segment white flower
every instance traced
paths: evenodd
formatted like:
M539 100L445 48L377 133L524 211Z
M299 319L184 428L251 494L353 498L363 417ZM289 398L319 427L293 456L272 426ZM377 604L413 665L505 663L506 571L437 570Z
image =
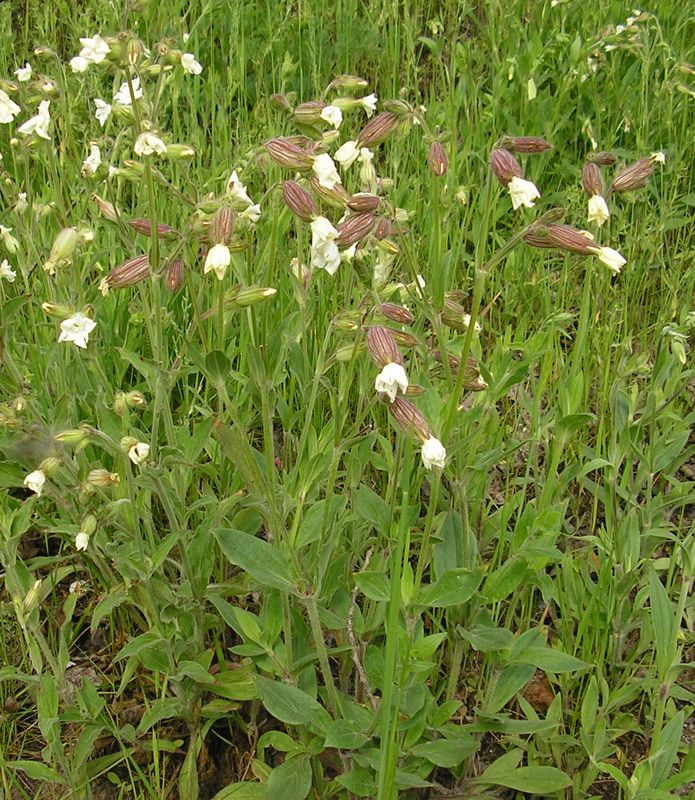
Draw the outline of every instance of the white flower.
M11 283L15 282L16 276L16 272L12 270L12 269L6 258L0 264L0 277L6 280Z
M0 226L0 238L8 252L12 254L17 252L19 243L15 237L11 235L12 228L7 228L1 225Z
M320 117L331 125L337 130L343 122L343 115L341 110L338 106L328 105L321 110Z
M42 470L37 469L27 475L24 480L23 485L35 493L40 496L46 481L46 475Z
M512 202L513 209L516 210L523 205L529 208L534 206L534 200L541 196L536 186L530 181L514 176L509 183L508 187Z
M32 76L32 68L30 64L26 62L24 67L20 67L14 72L19 82L25 82L30 80Z
M431 469L435 467L443 468L445 466L446 450L440 441L431 435L423 444L421 452L423 463L426 469Z
M13 102L7 93L0 89L0 123L9 123L13 121L15 116L21 112L20 106Z
M167 146L161 138L155 134L147 131L140 134L137 139L134 145L134 149L135 153L141 156L161 155L165 155L167 151Z
M28 208L27 193L25 192L19 192L14 207L14 211L19 215L23 215Z
M185 72L194 75L199 75L202 71L202 65L196 61L194 54L190 53L182 53L180 61L181 65Z
M90 537L88 533L81 531L76 536L75 542L75 546L78 551L85 551L88 546Z
M368 147L360 148L358 159L360 164L359 180L362 190L372 192L376 190L377 175L373 164L374 154Z
M348 262L355 256L357 247L357 243L354 243L349 247L340 251L341 263Z
M253 202L247 192L247 188L240 180L235 169L232 173L227 183L227 192L232 198L251 206Z
M665 164L666 157L664 153L660 151L657 151L650 154L650 160L654 163Z
M83 47L79 54L80 57L92 63L97 64L101 63L110 52L110 46L98 34L91 38L79 38Z
M126 80L120 87L118 91L114 96L114 102L120 105L129 106L132 104L132 100L128 83ZM136 100L143 97L143 92L140 86L140 81L139 77L132 78L133 93Z
M315 157L312 168L318 179L320 185L327 189L333 189L336 184L341 184L341 180L339 176L332 158L329 154L324 153Z
M73 73L82 73L86 72L89 67L91 62L87 59L79 55L72 58L69 63Z
M101 99L97 98L94 100L96 108L95 116L102 128L105 125L112 112L112 106Z
M51 121L49 112L50 100L43 100L39 105L38 113L33 117L25 122L18 128L18 132L22 134L27 134L35 133L42 138L47 139L51 138L47 129Z
M335 153L335 158L341 165L345 169L349 168L361 154L356 141L351 140L344 143Z
M77 580L72 582L69 586L69 594L81 594L83 585L81 581Z
M468 313L464 313L462 322L466 329L470 327L471 315ZM475 333L480 333L482 329L480 323L476 322L474 328Z
M364 109L367 113L368 117L372 116L376 110L377 101L378 99L376 94L373 93L369 95L360 99L359 102Z
M96 144L91 144L90 149L90 154L83 162L81 173L83 177L89 177L95 174L102 162L100 150Z
M600 195L593 195L588 202L588 222L596 222L600 226L606 222L610 215L610 211L604 198Z
M204 275L213 270L220 281L224 278L228 267L231 261L231 254L226 244L218 243L213 246L208 252L204 266Z
M609 269L615 273L620 273L622 266L626 263L626 259L617 251L609 247L590 247L589 249L597 255L600 261L606 265Z
M327 218L318 215L311 223L312 234L311 257L311 264L312 268L324 269L332 276L340 266L340 253L335 242L338 232Z
M259 204L252 204L245 209L238 218L248 220L252 224L256 224L261 216L261 210Z
M150 445L143 442L138 442L131 446L128 451L128 455L133 464L138 465L145 461L149 454L150 450Z
M89 336L96 326L96 322L91 319L80 312L61 322L61 331L58 342L71 342L82 349L86 349Z
M403 395L405 394L409 384L406 372L402 365L392 362L384 366L375 380L375 390L380 393L385 393L389 398L390 402L394 402L399 389Z

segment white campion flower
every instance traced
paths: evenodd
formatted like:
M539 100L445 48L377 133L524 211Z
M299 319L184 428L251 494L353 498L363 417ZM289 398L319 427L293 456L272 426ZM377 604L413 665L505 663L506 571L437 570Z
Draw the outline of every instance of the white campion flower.
M627 263L625 258L617 251L609 247L599 247L589 247L589 249L597 255L600 261L606 265L610 270L617 274L620 273L622 267Z
M385 365L375 380L375 390L380 393L383 393L387 395L391 403L393 403L399 390L405 395L409 384L406 372L402 365L394 362Z
M375 113L378 99L377 95L374 93L360 99L359 103L366 112L369 118Z
M662 151L657 151L650 154L650 160L654 163L665 164L666 156Z
M249 205L253 205L253 202L247 192L247 188L240 180L235 169L231 174L231 175L227 183L227 192L231 197L231 198Z
M362 147L359 152L358 159L360 166L359 179L362 190L372 192L376 190L377 177L376 170L373 164L374 154L368 147Z
M128 455L131 461L134 465L138 465L144 462L148 457L150 450L150 445L144 442L138 442L131 446L128 451Z
M513 209L516 210L523 206L530 208L534 206L534 200L540 198L540 193L533 182L514 176L508 184L508 188L512 203Z
M27 61L24 66L19 68L14 72L19 82L26 82L31 79L33 70L30 64Z
M603 225L608 220L610 213L608 206L603 196L597 194L590 197L588 201L588 216L587 218L589 222L596 222L599 227Z
M13 254L17 252L19 244L17 239L11 235L12 229L4 226L0 225L0 237L7 251L11 254Z
M81 173L83 177L90 177L95 174L102 162L100 150L96 144L90 144L90 153L83 163Z
M341 184L342 182L334 164L333 160L329 154L324 153L315 157L312 166L313 171L318 178L320 185L329 190L334 188L336 184Z
M332 105L327 105L321 110L320 115L321 119L322 119L331 125L337 130L343 122L343 115L341 110L339 107Z
M216 243L208 252L204 266L204 275L213 270L217 278L221 281L225 276L227 269L231 262L231 254L227 245L223 243Z
M471 316L469 313L464 313L462 322L466 329L470 328ZM482 330L480 323L476 321L474 328L474 333L480 333Z
M198 75L202 73L202 66L195 58L194 54L190 53L182 53L180 61L182 67L187 74Z
M261 210L259 204L252 204L245 209L239 216L240 219L246 220L255 225L259 220L261 216Z
M24 480L23 485L32 491L38 496L40 496L43 490L46 480L46 475L42 470L37 469L27 475Z
M318 215L311 223L312 236L311 253L311 267L319 269L324 269L332 276L337 270L341 262L340 252L335 241L339 233L327 218Z
M17 198L13 208L15 212L19 215L21 215L25 213L29 206L27 200L27 192L19 192Z
M58 342L71 342L82 349L86 349L88 340L90 334L96 327L97 323L79 311L78 313L60 323L61 331Z
M97 64L101 63L111 51L109 46L103 38L98 34L90 38L80 38L80 43L84 46L78 56L92 63Z
M134 150L136 154L140 156L165 155L167 151L167 147L164 141L158 136L152 132L146 131L139 135L134 145Z
M112 112L112 106L101 99L97 98L94 100L96 108L95 116L101 127L104 127Z
M3 260L0 264L0 277L6 280L10 283L14 282L16 278L16 272L12 270L12 269L7 259L3 259Z
M421 453L423 463L426 469L432 469L433 467L444 468L446 457L446 450L441 442L436 438L431 436L423 443Z
M92 62L87 59L79 55L72 58L69 63L73 73L82 73L86 72Z
M12 101L12 100L6 92L0 89L0 123L6 124L12 122L17 115L21 112L21 107Z
M24 123L17 129L19 133L26 135L35 133L42 138L50 140L51 136L48 132L48 127L51 121L49 112L50 100L43 100L39 105L38 113Z
M350 167L360 155L360 150L357 145L357 141L351 140L346 142L335 152L335 158L341 165L344 170Z
M114 102L119 105L128 106L133 105L128 82L127 81L121 84L119 90L114 95ZM135 101L143 97L143 92L140 86L140 81L139 77L133 77L132 82L133 90Z
M90 536L87 532L81 531L76 535L75 546L78 551L86 551L89 543Z

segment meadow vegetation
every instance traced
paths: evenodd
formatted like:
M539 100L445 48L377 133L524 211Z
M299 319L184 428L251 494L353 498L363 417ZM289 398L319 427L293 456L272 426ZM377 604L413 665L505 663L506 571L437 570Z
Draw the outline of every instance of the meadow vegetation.
M693 130L695 119L694 21L687 3L589 4L567 0L260 2L11 0L0 5L0 624L0 797L298 800L306 798L611 798L651 800L695 795L693 642L695 551L695 388L690 347L695 326Z

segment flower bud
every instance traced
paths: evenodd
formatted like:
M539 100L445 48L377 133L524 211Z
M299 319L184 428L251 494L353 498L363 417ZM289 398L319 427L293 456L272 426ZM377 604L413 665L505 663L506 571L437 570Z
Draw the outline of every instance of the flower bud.
M350 92L355 92L359 90L367 88L369 84L366 80L358 76L350 75L341 75L333 80L328 87L340 90L344 90Z
M55 457L48 457L42 461L39 465L38 469L45 474L46 477L49 478L53 477L56 473L60 463L59 459Z
M441 315L441 319L444 324L450 328L459 332L464 332L468 330L471 318L469 313L466 312L465 308L455 301L449 298L444 298L444 306ZM476 331L480 330L480 326L476 323L475 327Z
M588 162L584 164L582 174L582 183L584 190L590 197L596 195L604 195L604 189L603 181L600 169L595 163Z
M412 334L408 332L399 330L389 329L397 345L409 348L420 346L421 344L420 340Z
M91 198L97 205L98 209L102 216L112 222L118 222L120 217L114 205L110 202L100 197L96 194L92 194Z
M359 323L362 315L358 312L350 311L344 311L337 314L332 321L332 326L337 330L344 332L354 332L358 330L360 326Z
M405 117L413 111L412 107L407 103L401 100L391 99L384 102L383 106L387 112L392 113L401 118Z
M403 362L395 340L391 330L382 326L371 326L367 331L367 346L371 356L377 367L381 369L390 363L395 363L402 364Z
M383 240L396 233L392 224L391 220L385 217L381 217L377 223L374 235L377 240Z
M88 438L86 433L81 429L68 429L53 435L53 441L57 443L79 445Z
M362 343L358 342L353 342L337 348L334 354L335 360L342 363L346 363L352 361L363 349Z
M152 227L151 220L144 218L138 218L127 221L128 223L136 232L147 236L151 236ZM172 233L175 237L177 233L175 229L168 225L161 223L157 225L157 234L158 238L172 238Z
M430 146L427 160L430 171L435 175L441 177L447 173L449 162L444 148L440 141L434 141Z
M501 137L499 144L500 147L514 153L538 154L546 151L552 148L552 145L544 139L539 137L517 137L505 135Z
M186 161L195 157L197 151L192 146L184 143L166 144L166 155L170 160L179 161Z
M615 163L617 159L616 155L607 151L600 151L602 152L590 153L587 157L587 161L602 166L609 166Z
M490 154L490 166L495 176L502 185L506 188L514 177L521 178L523 174L520 164L516 159L508 150L500 148L494 148Z
M377 246L379 250L388 255L394 256L400 253L400 249L396 242L389 238L384 238L377 241Z
M414 316L407 307L392 303L382 303L380 306L381 313L389 320L402 324L412 324L415 320Z
M351 196L347 201L348 208L358 213L362 213L375 211L381 203L381 198L373 194L364 192L360 192Z
M147 402L142 392L135 390L133 390L125 394L125 399L128 406L132 408L144 408L147 406Z
M72 256L77 246L79 239L77 230L73 227L69 227L60 231L52 246L49 258L43 267L50 274L54 274L56 264L68 262Z
M96 531L97 526L97 522L96 517L92 514L87 514L81 523L80 530L90 536Z
M233 210L227 206L221 206L216 211L211 222L209 231L210 241L214 244L229 244L233 233L236 216Z
M125 48L125 56L126 62L129 67L135 67L140 61L144 53L144 46L141 40L134 37L128 39Z
M407 434L412 436L423 442L427 441L433 434L430 425L422 414L413 403L403 397L397 396L392 403L388 403L388 408L399 427Z
M302 125L314 125L322 121L321 113L326 106L325 103L318 101L302 102L294 109L293 116L295 123Z
M73 311L72 309L64 305L45 302L41 306L42 310L51 317L64 319L72 315Z
M120 483L120 476L116 473L112 473L104 469L94 469L89 472L86 481L87 485L97 488L106 488Z
M344 210L346 206L350 196L341 184L336 183L333 188L329 189L321 184L317 176L313 176L310 181L312 192L328 205L339 210Z
M146 255L141 255L130 259L114 269L106 276L105 281L109 288L118 289L134 285L147 278L150 273L149 257Z
M245 288L239 290L234 300L235 305L241 308L249 307L265 301L277 294L277 289L270 287L263 288L254 286Z
M594 238L589 232L580 230L568 225L560 224L550 224L548 225L535 225L522 236L528 245L540 248L555 248L587 256L595 252L590 248L595 247Z
M370 147L383 142L396 130L401 121L401 117L391 111L385 111L378 114L369 121L362 129L358 135L357 140L359 148Z
M368 236L374 226L375 218L373 214L369 213L352 215L337 225L338 236L335 240L339 247L348 247L361 241Z
M645 186L654 171L654 162L649 158L642 158L633 164L620 170L614 179L609 191L612 192L620 192L636 190Z
M167 270L165 284L166 290L172 293L178 290L183 281L184 269L184 265L182 259L175 259L169 263Z
M271 95L269 99L269 103L274 110L287 113L292 113L293 109L292 105L287 97L282 94L277 93Z
M314 157L296 144L286 138L279 137L270 140L264 144L266 150L272 159L281 166L302 171L307 171L311 170L314 162Z
M318 212L316 204L314 200L308 192L299 184L293 181L285 181L283 184L283 198L285 203L292 213L307 222L311 222Z

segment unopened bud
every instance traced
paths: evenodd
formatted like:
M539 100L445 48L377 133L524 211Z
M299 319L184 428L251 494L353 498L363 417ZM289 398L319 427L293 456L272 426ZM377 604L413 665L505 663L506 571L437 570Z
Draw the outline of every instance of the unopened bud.
M393 303L382 303L380 306L381 313L389 320L402 324L412 324L415 320L414 316L407 307Z
M463 332L467 331L470 325L471 317L464 307L455 301L449 298L444 298L444 306L441 315L442 322L448 327L459 332ZM479 327L476 322L476 331Z
M552 145L544 139L540 137L517 137L505 135L501 137L499 144L501 148L505 149L511 152L531 154L537 154L551 149Z
M58 443L79 445L88 438L85 432L80 429L69 429L53 435L53 440Z
M97 526L97 521L96 517L92 514L88 514L82 521L80 528L81 532L85 533L89 536L93 535L96 530Z
M144 52L144 45L139 39L132 37L126 42L125 52L126 62L129 67L135 67L140 61Z
M210 241L214 244L229 244L233 233L236 216L233 210L227 206L222 206L217 209L210 224Z
M149 257L146 255L141 255L130 259L114 269L106 276L105 281L109 288L118 289L135 285L149 276L150 270Z
M179 161L184 161L192 159L196 154L196 150L190 145L183 143L166 144L166 155L170 160Z
M620 170L614 179L610 189L611 192L620 192L636 190L645 186L649 180L654 171L654 164L651 158L646 157L639 160L633 164Z
M314 162L314 157L288 139L280 137L269 140L264 146L266 150L272 159L281 166L302 171L307 171L311 170Z
M534 225L523 237L527 244L540 248L555 248L587 256L595 253L596 247L593 237L589 232L580 230L568 225L560 224L551 224L547 225Z
M344 210L350 197L348 193L341 184L336 183L333 188L329 189L321 184L317 176L313 176L310 181L312 190L323 202L332 207L340 210Z
M393 99L384 101L383 106L387 112L395 114L401 118L405 117L413 111L412 107L407 103L401 100Z
M302 125L313 125L322 121L321 113L326 106L325 102L311 101L299 104L294 110L293 118L296 123Z
M285 181L283 184L283 198L285 203L292 213L307 222L311 222L318 213L316 203L308 192L299 184L293 181Z
M446 152L441 142L437 141L433 141L429 149L427 161L430 171L435 175L440 177L446 174L449 164Z
M368 82L364 79L358 76L350 75L341 75L333 80L330 85L331 88L353 92L363 89L368 88Z
M138 218L127 221L128 223L136 232L147 236L151 236L152 226L151 220L146 218ZM175 229L168 225L161 223L157 224L157 234L158 238L171 238L172 234L177 235Z
M60 463L59 459L55 457L48 457L42 461L39 465L38 469L45 474L46 477L49 478L53 477L56 473Z
M352 215L337 225L338 235L335 240L339 247L348 247L361 241L368 236L374 226L375 218L373 214L369 213Z
M421 345L420 341L417 337L410 333L405 331L390 329L391 334L398 345L403 347L410 348L417 347Z
M353 211L360 213L371 212L376 210L381 203L381 198L371 193L362 192L352 195L347 201L347 206Z
M361 342L353 342L337 348L334 354L335 360L342 363L350 362L363 350L363 346Z
M396 242L389 238L384 238L377 241L377 246L379 250L388 255L396 255L400 253L400 249Z
M490 166L495 176L502 185L506 188L514 177L522 178L523 172L519 163L513 155L508 150L500 148L494 148L490 154Z
M73 314L73 310L66 306L61 304L57 304L46 302L41 304L42 311L51 317L65 319Z
M270 96L269 101L271 106L274 110L288 113L288 114L293 112L293 108L288 98L282 94L277 93Z
M91 198L97 205L98 209L102 216L112 222L119 222L119 215L114 205L110 202L102 198L95 194L93 194Z
M595 163L589 162L584 164L582 174L582 183L584 190L590 197L604 194L604 187L603 180L600 169Z
M167 270L165 284L167 291L174 293L181 285L183 280L184 270L184 265L182 259L175 259L169 263Z
M55 266L60 263L68 262L72 256L80 239L77 231L73 226L60 231L52 246L49 258L43 268L52 273Z
M276 295L277 291L275 288L269 287L264 288L260 287L248 287L240 290L234 299L235 304L242 308L248 307L265 301Z
M39 595L39 591L43 580L37 579L25 596L22 603L22 610L24 614L28 614L38 605Z
M402 358L391 330L382 326L371 326L367 332L367 346L371 356L377 367L381 369L390 363L395 363L402 364Z
M332 320L332 324L335 329L344 332L354 332L358 330L360 326L361 315L359 312L349 311L343 311L336 315Z
M378 114L369 121L362 129L357 137L358 147L371 147L384 141L394 132L401 122L401 117L391 111L385 111Z
M590 153L587 157L587 161L602 166L609 166L615 163L617 159L616 155L607 151L600 151L602 152Z
M377 223L374 235L377 240L383 240L395 233L394 227L389 219L385 217L381 217Z
M90 486L100 488L106 488L114 485L118 485L120 481L120 476L116 473L112 473L104 469L95 469L90 471L85 482Z
M403 397L397 396L394 401L388 404L388 409L398 425L404 432L423 442L428 440L433 434L431 427L425 418L413 403Z

